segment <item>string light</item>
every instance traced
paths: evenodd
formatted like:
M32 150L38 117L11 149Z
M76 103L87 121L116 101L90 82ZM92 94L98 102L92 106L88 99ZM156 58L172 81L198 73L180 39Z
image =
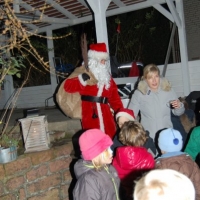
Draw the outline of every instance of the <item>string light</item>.
M9 37L6 41L5 39L6 44L1 46L0 47L0 51L1 49L0 55L5 53L5 51L8 52L12 51L14 49L18 49L18 50L24 58L26 58L30 65L30 67L32 67L37 70L41 73L45 73L32 64L30 60L28 59L27 54L29 54L33 56L41 65L45 70L46 71L50 72L50 69L49 62L45 62L44 59L32 45L30 39L31 36L34 36L51 40L56 40L68 37L72 34L71 32L61 36L55 36L51 37L49 36L45 36L35 33L26 30L22 24L35 23L41 23L42 21L41 20L45 10L46 9L50 8L52 5L47 4L45 0L43 5L36 9L32 9L29 11L24 11L24 10L19 13L24 14L26 14L32 12L40 11L40 14L39 19L27 21L22 20L17 17L14 11L10 5L14 4L13 3L13 0L4 0L4 4L2 5L1 6L0 15L0 19L4 20L3 26L3 30L1 31L0 36L6 35Z

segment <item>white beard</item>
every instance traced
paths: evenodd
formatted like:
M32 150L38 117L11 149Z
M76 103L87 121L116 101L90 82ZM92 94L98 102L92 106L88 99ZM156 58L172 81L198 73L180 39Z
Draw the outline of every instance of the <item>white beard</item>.
M110 81L111 77L109 69L109 62L105 62L107 63L105 65L93 59L90 59L88 65L90 70L94 75L95 77L98 81L97 85L99 89L99 87L105 85L105 87L107 90L110 86Z

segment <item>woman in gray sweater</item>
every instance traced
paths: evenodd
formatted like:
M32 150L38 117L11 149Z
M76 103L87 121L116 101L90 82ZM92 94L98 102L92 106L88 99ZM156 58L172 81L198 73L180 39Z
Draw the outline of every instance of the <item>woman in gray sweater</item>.
M165 128L173 127L171 120L171 110L174 115L179 116L183 114L185 109L183 103L180 102L175 92L172 88L168 80L160 77L160 70L155 64L150 64L144 67L142 78L138 85L137 89L132 96L128 108L133 110L136 118L140 110L141 118L141 124L143 125L144 129L150 131L150 136L154 139L157 132Z

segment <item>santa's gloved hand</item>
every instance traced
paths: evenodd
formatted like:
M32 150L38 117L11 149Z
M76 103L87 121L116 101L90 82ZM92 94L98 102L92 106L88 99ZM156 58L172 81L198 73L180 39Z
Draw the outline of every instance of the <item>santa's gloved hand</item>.
M85 82L86 81L91 78L90 77L87 73L86 73L84 73L82 74L82 78Z
M84 86L88 85L90 86L95 85L99 82L97 80L91 71L88 71L85 69L86 70L82 73L78 75L80 83Z

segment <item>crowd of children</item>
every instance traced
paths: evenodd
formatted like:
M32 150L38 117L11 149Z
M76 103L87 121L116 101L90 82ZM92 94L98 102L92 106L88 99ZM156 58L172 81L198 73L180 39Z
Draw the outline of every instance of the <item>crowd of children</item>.
M198 166L195 162L195 158L199 152L200 146L198 138L200 137L200 127L193 128L187 147L183 150L183 138L180 132L172 128L163 129L159 134L157 139L158 147L161 153L158 157L154 157L147 145L149 137L141 124L135 120L134 113L128 109L121 109L116 116L116 121L119 126L119 131L113 141L108 135L98 129L91 129L84 132L79 138L79 142L82 158L77 161L74 167L74 171L77 179L76 185L73 191L73 196L74 200L78 200L82 199L89 200L137 200L163 200L167 199L174 200L200 200L200 170Z
M200 126L195 127L195 117L182 99L175 99L172 104L171 118L172 122L169 122L169 116L170 110L164 109L161 117L167 115L167 121L156 125L166 118L160 118L155 120L149 119L159 113L149 115L149 113L144 111L142 106L139 101L148 103L146 99L155 98L159 94L154 93L155 97L150 97L147 90L144 97L138 92L133 100L131 107L139 106L142 111L143 120L140 124L132 109L122 108L115 114L116 123L118 130L112 139L104 132L98 129L90 129L85 131L80 137L79 142L81 153L81 158L75 163L74 170L77 181L73 193L74 200L170 200L200 200L200 169L197 164L197 160L200 150ZM149 85L153 91L154 87L160 88L162 86L156 84L159 73L157 67L153 66L148 67L153 68L155 77L146 77ZM177 97L172 90L157 90L163 94L162 101L164 101L165 94L169 95L173 98ZM151 128L154 132L158 127L162 129L155 134L149 133L148 124L151 124ZM151 99L151 104L158 104L158 110L163 109L166 105L155 102ZM173 121L173 115L177 117ZM150 123L156 123L155 127Z

